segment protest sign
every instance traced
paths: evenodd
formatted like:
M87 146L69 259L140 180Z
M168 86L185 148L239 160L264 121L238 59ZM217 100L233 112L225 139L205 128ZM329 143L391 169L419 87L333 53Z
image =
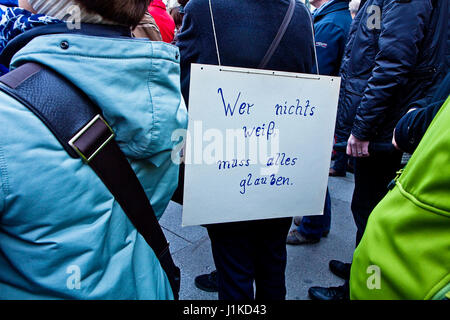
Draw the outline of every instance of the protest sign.
M193 64L191 70L189 109L189 119L185 153L185 181L182 225L186 226L193 225L309 215L318 215L323 213L331 155L340 83L340 78L334 77L263 70Z

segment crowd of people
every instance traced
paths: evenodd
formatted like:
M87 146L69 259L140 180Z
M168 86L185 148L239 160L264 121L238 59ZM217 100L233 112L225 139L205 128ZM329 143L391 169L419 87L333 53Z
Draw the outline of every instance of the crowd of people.
M177 142L170 139L173 131L187 127L191 63L195 63L338 76L341 82L334 142L345 150L335 150L329 176L340 177L353 170L355 187L350 205L357 231L353 261L330 260L329 269L345 281L341 287L311 287L308 292L312 300L381 299L450 299L450 205L450 163L449 106L450 25L448 0L309 0L310 8L299 0L179 0L176 6L168 8L162 0L0 0L0 6L0 167L0 299L178 299L179 274L157 223L171 200L182 203L184 166L176 164L170 155ZM322 241L331 231L332 199L327 189L323 215L238 222L206 225L216 270L194 279L198 289L218 292L219 300L284 300L286 296L285 274L287 259L286 245L308 245ZM382 286L368 286L368 270L379 268ZM284 32L275 49L270 46L281 28ZM401 161L403 153L413 154L404 168ZM273 55L260 68L269 48ZM116 156L126 161L116 166ZM241 50L251 43L252 51Z

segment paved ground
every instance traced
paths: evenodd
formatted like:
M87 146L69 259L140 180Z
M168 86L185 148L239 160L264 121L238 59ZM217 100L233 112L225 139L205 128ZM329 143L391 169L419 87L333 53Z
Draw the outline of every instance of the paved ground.
M287 246L288 258L286 274L287 290L287 300L299 300L308 299L307 289L311 286L317 285L324 286L339 285L343 283L341 279L333 275L328 269L328 260L337 259L350 262L354 248L356 228L354 224L350 209L350 203L353 190L353 175L348 173L346 178L339 178L331 177L329 181L329 187L332 200L332 223L330 235L316 244L304 246ZM180 300L217 300L217 293L209 293L197 289L194 284L194 278L198 275L210 272L215 269L210 247L210 242L206 230L202 227L181 227L181 221L182 207L175 203L171 202L160 222L171 245L171 250L176 264L180 267L182 274L182 279L180 295Z

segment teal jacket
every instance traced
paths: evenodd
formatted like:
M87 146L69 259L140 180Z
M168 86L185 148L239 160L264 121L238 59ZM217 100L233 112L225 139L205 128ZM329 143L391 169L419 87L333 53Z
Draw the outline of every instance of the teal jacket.
M167 278L152 250L132 225L116 201L93 171L79 159L71 158L44 124L23 105L7 95L0 93L0 299L172 299L173 295ZM12 69L26 62L35 62L51 67L79 87L102 109L104 116L116 133L116 139L138 176L159 218L164 212L177 185L178 167L171 159L172 149L176 143L171 138L173 130L187 127L187 112L180 92L178 48L168 44L128 38L109 38L71 34L57 34L37 37L15 55L11 64ZM66 51L59 46L63 40L70 44Z

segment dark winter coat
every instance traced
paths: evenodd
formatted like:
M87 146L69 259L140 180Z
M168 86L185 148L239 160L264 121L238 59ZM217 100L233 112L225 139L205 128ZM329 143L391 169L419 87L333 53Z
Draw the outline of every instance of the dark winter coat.
M396 142L399 148L404 151L412 154L416 149L428 128L436 115L449 96L450 92L450 74L449 72L432 97L423 99L412 104L410 108L418 108L408 113L403 117L401 119L397 125L395 131L395 136Z
M240 1L214 0L212 6L222 66L257 68L270 46L276 35L289 6L290 0L244 0ZM177 45L180 49L181 59L181 83L183 96L188 104L188 98L191 63L218 64L208 0L190 0L186 7L182 27L178 39ZM294 14L284 36L266 68L272 70L307 73L311 73L314 62L314 50L312 38L312 23L310 14L304 5L297 0Z
M449 1L429 0L367 0L360 9L352 25L341 68L342 83L339 102L336 133L339 141L346 140L351 132L359 140L391 142L393 130L400 118L405 114L410 103L421 98L446 75L447 69L445 55L448 26Z
M18 1L16 0L1 0L0 3L0 5L11 6L9 7L14 7L18 6Z

